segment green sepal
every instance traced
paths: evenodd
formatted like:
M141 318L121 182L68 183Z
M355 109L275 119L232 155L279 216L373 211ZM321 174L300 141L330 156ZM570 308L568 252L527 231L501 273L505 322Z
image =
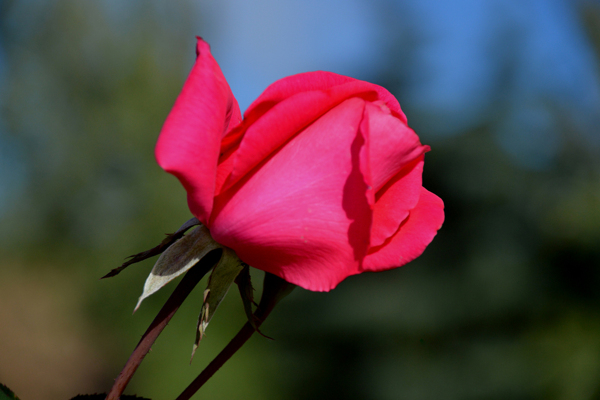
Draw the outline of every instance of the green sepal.
M224 247L222 256L219 262L214 268L209 279L208 285L204 293L204 302L198 320L195 340L192 352L192 359L201 340L204 336L207 327L218 307L229 290L236 278L244 268L244 264L231 249Z
M169 247L161 255L154 266L145 283L143 291L134 310L134 312L138 309L143 300L159 290L171 281L186 272L196 264L210 251L224 247L213 240L208 230L204 225L200 225L189 234L184 236Z
M244 268L236 278L235 282L238 286L239 291L241 296L244 308L245 313L247 317L248 321L257 333L266 338L273 340L272 338L262 333L259 329L257 323L257 319L253 313L252 308L252 304L257 305L254 301L254 289L251 282L251 278L249 269L250 267L244 263Z
M129 259L120 266L112 270L101 278L102 279L115 276L121 272L124 269L130 265L144 260L164 252L169 247L183 236L187 230L196 225L201 225L198 219L194 217L187 221L175 232L171 234L167 234L167 237L158 245L151 249L128 257Z

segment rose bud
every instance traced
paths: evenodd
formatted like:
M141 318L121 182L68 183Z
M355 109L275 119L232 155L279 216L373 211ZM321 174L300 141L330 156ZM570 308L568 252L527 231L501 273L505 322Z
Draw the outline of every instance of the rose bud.
M242 118L238 105L207 43L198 37L196 62L160 134L155 153L160 166L180 180L186 190L190 210L208 229L216 242L233 250L241 260L251 266L274 274L289 282L314 291L328 291L347 277L367 271L380 271L399 267L418 257L432 240L444 221L443 201L422 187L423 156L429 149L410 128L397 100L385 89L377 85L328 72L316 71L287 77L272 84L252 103Z

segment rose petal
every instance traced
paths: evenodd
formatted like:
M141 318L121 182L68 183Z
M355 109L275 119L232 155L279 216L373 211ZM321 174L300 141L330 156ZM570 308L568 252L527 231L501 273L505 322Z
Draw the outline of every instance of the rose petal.
M244 119L256 119L274 105L296 94L303 92L317 90L326 90L335 86L353 82L360 82L370 86L377 94L379 99L383 101L393 112L399 114L401 119L406 123L406 119L396 98L383 87L367 82L354 79L353 78L324 71L314 71L293 75L279 80L270 85L250 106L244 114Z
M290 282L310 290L326 291L331 289L347 276L358 273L360 263L367 251L372 212L365 196L367 184L362 170L367 158L364 138L359 128L363 115L365 101L357 97L345 101L322 116L264 162L248 176L215 200L214 218L211 222L211 233L216 241L235 250L242 260L256 268L270 272Z
M403 167L416 159L430 148L421 144L418 137L413 130L408 127L406 123L393 116L387 108L383 105L367 103L366 108L366 117L363 123L363 129L368 129L370 168L372 183L375 191L379 190L386 182L398 173Z
M420 157L407 165L381 189L377 192L376 201L373 207L373 225L371 231L371 238L370 243L372 247L378 246L384 243L386 240L397 232L400 225L408 216L418 203L421 194L422 182L422 174L424 161L424 157L422 154Z
M370 242L372 246L377 246L382 244L397 231L399 226L418 202L422 180L423 154L430 147L421 145L418 136L404 122L393 116L384 103L366 103L365 114L361 127L368 139L369 167L367 178L373 194L369 193L369 199L373 207L373 223Z
M191 211L201 222L206 223L212 211L217 164L222 138L231 128L239 123L241 119L239 107L218 65L212 56L208 44L198 37L196 62L161 131L155 151L156 160L164 170L176 176L184 186L188 194L188 203Z
M244 121L224 146L227 150L232 147L230 143L242 138L235 153L231 173L220 190L226 190L232 186L270 154L305 127L329 110L349 97L360 97L369 101L383 101L381 97L394 100L390 106L399 106L391 94L381 87L370 83L323 72L302 74L280 80L265 91L247 112ZM384 121L380 123L381 118L374 116L375 129L383 128L387 129L391 123ZM391 116L388 109L387 117L397 122L393 129L403 126L405 130L412 132L395 117ZM380 107L371 106L379 111ZM409 143L400 143L406 147Z
M244 119L255 120L268 111L271 107L288 98L299 93L310 91L326 90L332 87L355 81L353 78L323 71L315 71L289 76L279 80L268 86L265 90L248 108L244 114Z
M363 263L363 271L381 271L401 266L420 256L441 227L444 220L444 206L442 200L434 194L421 187L421 194L417 206L411 211L409 216L401 226L395 235L388 240L384 245L371 248Z

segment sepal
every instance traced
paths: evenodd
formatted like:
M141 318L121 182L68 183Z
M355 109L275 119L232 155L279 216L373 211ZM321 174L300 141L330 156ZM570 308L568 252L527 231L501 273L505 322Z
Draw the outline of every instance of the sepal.
M101 278L102 279L115 276L121 272L124 269L130 265L144 260L154 256L160 254L182 237L183 237L186 231L192 227L200 224L199 220L194 217L187 221L175 232L171 234L167 234L167 236L160 244L149 250L127 257L130 259L126 261L120 266L111 270L111 271Z
M140 297L136 306L134 312L137 310L144 299L156 292L174 279L186 272L211 251L221 248L225 250L223 246L213 240L208 230L204 225L200 225L189 234L178 240L162 253L153 268L144 285L143 293Z
M254 300L254 289L252 285L249 267L246 263L243 269L237 277L235 281L238 287L242 300L244 308L248 321L257 333L266 338L272 340L274 339L264 334L259 330L257 317L253 314L252 305L259 306Z
M196 337L192 353L192 359L200 341L204 336L207 327L218 307L234 282L240 273L247 265L238 258L234 251L228 248L224 247L222 256L219 262L214 268L209 279L208 286L204 293L204 301L198 321L197 326Z

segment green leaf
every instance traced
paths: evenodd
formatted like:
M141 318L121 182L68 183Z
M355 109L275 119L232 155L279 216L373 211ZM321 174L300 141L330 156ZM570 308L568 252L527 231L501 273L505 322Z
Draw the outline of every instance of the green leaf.
M200 341L205 334L206 329L215 312L232 285L236 278L244 268L245 264L238 258L234 251L228 248L224 248L222 256L219 262L215 267L209 279L208 286L204 293L204 301L197 325L196 339L193 347L192 356L193 357Z
M15 396L15 394L6 386L2 384L0 384L0 400L19 400L19 398Z
M208 230L204 225L200 225L189 234L178 240L162 253L152 270L145 283L143 291L133 312L137 310L144 299L156 292L168 283L190 269L201 259L211 251L223 247L212 239Z

